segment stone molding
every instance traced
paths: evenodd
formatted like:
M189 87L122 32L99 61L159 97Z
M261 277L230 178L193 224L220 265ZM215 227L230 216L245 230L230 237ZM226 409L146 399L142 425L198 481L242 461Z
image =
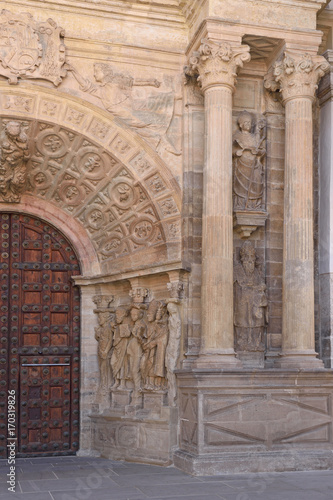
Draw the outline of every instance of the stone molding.
M234 90L236 81L237 69L243 66L243 64L250 61L250 48L246 45L240 45L234 46L226 42L217 43L209 39L203 39L198 51L194 51L190 57L189 64L185 69L185 73L190 76L197 76L197 79L204 92L210 87L220 85L229 87Z
M313 56L308 53L300 53L287 50L284 54L283 60L275 63L272 72L265 77L265 88L274 92L279 89L282 95L284 105L288 100L296 98L309 98L314 100L319 80L330 70L330 65L323 56Z

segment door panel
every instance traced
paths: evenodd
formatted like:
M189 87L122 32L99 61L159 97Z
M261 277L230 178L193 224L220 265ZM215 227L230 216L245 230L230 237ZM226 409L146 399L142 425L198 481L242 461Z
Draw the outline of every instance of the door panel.
M16 435L18 439L17 455L69 454L78 450L79 422L79 366L80 301L78 288L74 286L71 277L80 274L79 263L73 249L65 237L50 225L36 218L24 215L0 213L0 285L1 289L0 308L1 351L0 366L0 387L1 395L0 418L0 454L6 457L7 423L7 391L14 389L16 393Z

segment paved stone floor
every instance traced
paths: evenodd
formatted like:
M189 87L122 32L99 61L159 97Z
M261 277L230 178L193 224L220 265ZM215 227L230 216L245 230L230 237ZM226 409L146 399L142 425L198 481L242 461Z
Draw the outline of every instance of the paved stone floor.
M227 475L216 477L191 477L172 467L167 468L114 461L98 458L57 457L55 458L18 459L16 463L17 469L16 493L8 492L6 481L8 466L5 460L0 460L0 500L11 499L32 500L222 500L333 500L333 471L303 472L245 475Z

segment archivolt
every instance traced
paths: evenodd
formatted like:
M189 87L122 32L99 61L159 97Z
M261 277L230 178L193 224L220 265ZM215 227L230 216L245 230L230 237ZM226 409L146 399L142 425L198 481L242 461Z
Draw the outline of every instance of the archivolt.
M180 210L181 202L179 186L163 161L138 135L118 125L111 115L90 104L57 91L31 85L9 88L7 84L0 84L1 94L2 122L15 119L23 122L30 139L30 154L27 193L23 195L20 204L0 204L0 208L26 211L45 218L67 234L79 252L85 274L116 271L178 259L180 255Z

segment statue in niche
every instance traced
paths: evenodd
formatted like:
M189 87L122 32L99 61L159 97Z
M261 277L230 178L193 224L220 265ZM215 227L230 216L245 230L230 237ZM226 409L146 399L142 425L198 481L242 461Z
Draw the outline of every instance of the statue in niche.
M138 79L117 70L111 65L103 63L94 63L94 77L97 83L93 83L79 74L73 66L66 64L66 69L71 72L79 84L82 91L90 93L101 100L105 108L132 128L152 145L156 151L165 150L172 154L179 155L166 136L167 131L170 125L174 110L174 96L173 92L150 91L149 93L142 87L160 87L160 83L155 79Z
M264 335L264 329L268 322L268 318L266 286L257 262L256 253L252 243L247 240L242 246L240 252L240 262L235 265L234 272L234 320L236 347L237 351L263 352L265 350Z
M176 406L177 390L176 376L174 372L177 367L180 354L181 330L181 319L178 305L181 301L174 299L168 299L167 310L169 314L168 320L169 334L169 338L165 356L166 375L168 387L168 400L169 406Z
M135 405L140 404L141 377L140 366L142 355L142 347L144 340L147 336L147 327L145 321L143 320L144 312L147 308L147 306L143 304L133 304L131 307L130 315L133 323L132 330L132 334L127 347L126 357L128 362L128 378L132 380L134 385L132 404Z
M5 126L0 138L0 201L5 202L19 202L23 191L26 185L27 173L27 162L30 156L29 153L28 136L24 131L21 123L17 121L9 121Z
M149 334L146 342L142 346L144 353L145 353L142 359L147 359L147 363L145 363L145 373L147 373L149 380L149 384L146 388L153 390L165 390L165 354L168 341L168 316L165 302L159 301L154 305L155 313L155 320L149 329ZM152 313L149 317L152 323Z
M131 334L131 320L129 317L129 309L125 307L117 307L115 314L115 318L116 324L114 329L113 348L111 359L111 365L114 381L113 389L117 388L122 389L126 389L126 384L125 380L126 376L126 363L125 365L127 348Z
M240 113L237 121L239 129L233 136L233 172L234 210L240 210L259 211L263 209L264 173L263 159L265 155L266 151L264 144L266 138L265 131L266 124L264 119L259 119L253 132L253 118L251 114L246 111Z
M110 363L111 354L111 350L113 343L113 331L116 325L115 320L114 310L98 304L98 308L93 311L97 313L99 326L95 328L95 338L98 343L98 358L100 377L99 393L105 396L112 383L112 375Z

